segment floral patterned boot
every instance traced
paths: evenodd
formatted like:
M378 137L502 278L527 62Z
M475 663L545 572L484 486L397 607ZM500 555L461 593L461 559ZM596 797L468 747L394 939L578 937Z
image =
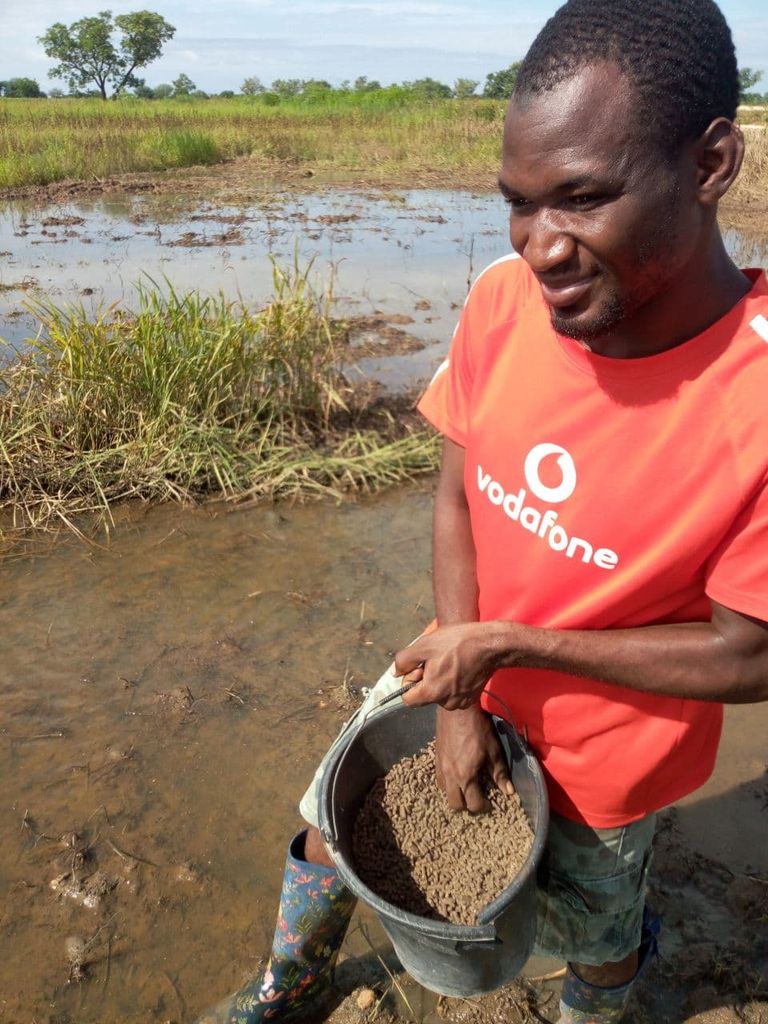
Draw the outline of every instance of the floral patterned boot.
M644 911L637 973L631 980L622 986L605 988L586 983L578 977L569 963L561 997L559 1024L618 1024L623 1020L633 986L654 957L658 955L658 935L660 931L660 920L646 907Z
M335 961L356 903L355 896L343 885L336 870L302 861L306 833L301 833L289 844L279 910L271 954L264 971L241 989L199 1018L196 1024L258 1024L263 1021L271 1021L275 1024L299 1020L301 1015L328 986Z

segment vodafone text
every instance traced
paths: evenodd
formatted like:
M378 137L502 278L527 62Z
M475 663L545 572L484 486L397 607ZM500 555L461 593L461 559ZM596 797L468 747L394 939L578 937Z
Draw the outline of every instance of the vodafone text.
M586 564L593 564L599 569L613 571L619 563L619 556L615 551L605 548L595 549L591 543L578 537L570 537L564 528L558 524L559 514L551 508L542 511L525 504L529 493L523 487L516 493L507 493L501 484L496 481L478 465L478 489L483 494L509 518L548 544L553 552L561 553L570 559L579 558Z

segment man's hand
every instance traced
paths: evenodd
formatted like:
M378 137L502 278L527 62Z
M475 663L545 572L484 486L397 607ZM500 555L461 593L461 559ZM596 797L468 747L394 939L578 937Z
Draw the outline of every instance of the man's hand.
M487 681L499 665L503 656L509 665L509 624L505 625L503 631L499 629L500 623L470 623L446 626L422 637L396 655L395 662L395 675L418 679L418 669L422 671L421 682L404 696L404 703L414 706L437 703L447 710L467 709L475 705Z
M488 716L477 705L467 710L449 712L439 708L437 714L436 749L436 770L438 787L445 793L450 808L454 811L466 810L472 813L480 813L489 810L489 804L483 793L480 777L484 774L491 778L499 789L508 795L515 793L501 746Z

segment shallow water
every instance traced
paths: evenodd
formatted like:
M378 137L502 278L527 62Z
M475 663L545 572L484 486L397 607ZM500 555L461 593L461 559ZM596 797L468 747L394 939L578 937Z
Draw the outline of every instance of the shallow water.
M0 888L6 899L0 926L0 988L8 1021L182 1021L242 981L268 947L286 840L300 824L295 805L315 765L346 714L344 687L371 684L396 648L408 641L430 617L429 492L411 488L355 504L270 508L220 513L163 508L128 517L105 548L62 542L48 554L5 564L0 609L4 654L0 671L0 770L5 781L0 811ZM763 794L768 707L732 709L720 763L713 781L680 809L680 823L698 849L725 859L734 870L768 871ZM91 942L85 981L70 983L64 942L74 935ZM80 902L95 876L104 891L93 908ZM358 934L348 948L363 952Z
M169 282L178 292L196 288L209 295L218 291L255 307L272 294L273 259L288 267L297 256L301 267L312 265L318 285L333 279L339 312L365 316L375 312L413 318L404 328L424 343L424 348L409 355L362 360L360 369L395 388L431 375L451 334L470 279L487 264L510 251L506 227L507 210L499 194L441 190L359 191L329 188L315 193L269 192L245 205L223 205L188 195L109 195L47 205L23 201L0 202L0 336L17 345L34 331L35 321L25 310L25 303L44 298L58 304L81 304L89 312L118 301L135 307L137 285ZM768 239L728 229L725 233L727 247L742 266L759 266L768 262Z
M342 684L369 683L387 662L389 650L408 641L428 618L428 494L410 490L374 502L211 515L163 508L119 529L108 551L63 543L47 556L6 565L0 615L5 653L0 671L0 760L5 796L0 807L0 890L8 897L0 926L0 987L8 1020L44 1020L52 1005L82 1021L184 1020L215 993L223 994L265 948L272 931L275 895L287 839L300 824L295 806L313 768L345 714ZM54 892L49 883L71 869L73 848L89 847L77 878L103 873L106 892L95 909L81 906L65 879ZM69 986L64 941L71 935L94 938L92 980Z
M265 194L261 201L244 206L223 206L184 196L134 196L102 197L43 207L14 201L0 206L0 336L19 344L35 326L22 303L44 296L57 304L81 303L89 312L118 300L136 306L136 284L168 281L178 290L198 289L206 293L222 292L256 307L272 294L273 259L288 267L297 255L301 267L312 265L316 282L323 286L333 277L338 311L365 316L376 311L414 318L407 329L428 346L405 360L363 361L362 370L377 375L384 373L390 384L402 384L429 374L453 326L471 274L508 251L504 205L499 196L443 191L367 192L330 190L314 193Z

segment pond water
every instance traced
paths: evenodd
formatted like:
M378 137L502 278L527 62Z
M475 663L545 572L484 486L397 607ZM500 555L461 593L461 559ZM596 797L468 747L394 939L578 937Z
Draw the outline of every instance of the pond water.
M431 617L429 546L431 496L429 484L354 503L264 507L247 510L125 509L108 542L87 546L70 539L4 564L0 602L0 770L4 782L0 813L0 1016L11 1022L185 1022L254 972L270 941L286 841L300 825L295 805L316 764L355 700L356 688L372 684L396 648L408 642ZM87 305L133 299L140 274L260 303L271 289L269 250L282 261L315 259L319 272L334 266L340 309L412 315L408 329L429 344L407 362L370 364L368 370L407 383L427 373L443 351L471 273L505 252L504 210L498 197L437 192L371 193L331 192L270 198L246 208L168 202L168 197L108 198L47 208L8 203L0 215L1 285L35 277L35 290L0 292L5 335L21 342L29 323L17 311L22 294ZM730 709L718 768L711 782L677 809L680 830L693 851L727 862L732 871L768 875L766 752L768 706ZM744 264L765 260L765 242L729 233L728 244ZM367 947L358 928L347 941L346 952L362 955ZM88 965L81 980L70 955L79 942ZM410 1000L434 1020L433 1003L410 990ZM386 944L363 912L376 947Z

